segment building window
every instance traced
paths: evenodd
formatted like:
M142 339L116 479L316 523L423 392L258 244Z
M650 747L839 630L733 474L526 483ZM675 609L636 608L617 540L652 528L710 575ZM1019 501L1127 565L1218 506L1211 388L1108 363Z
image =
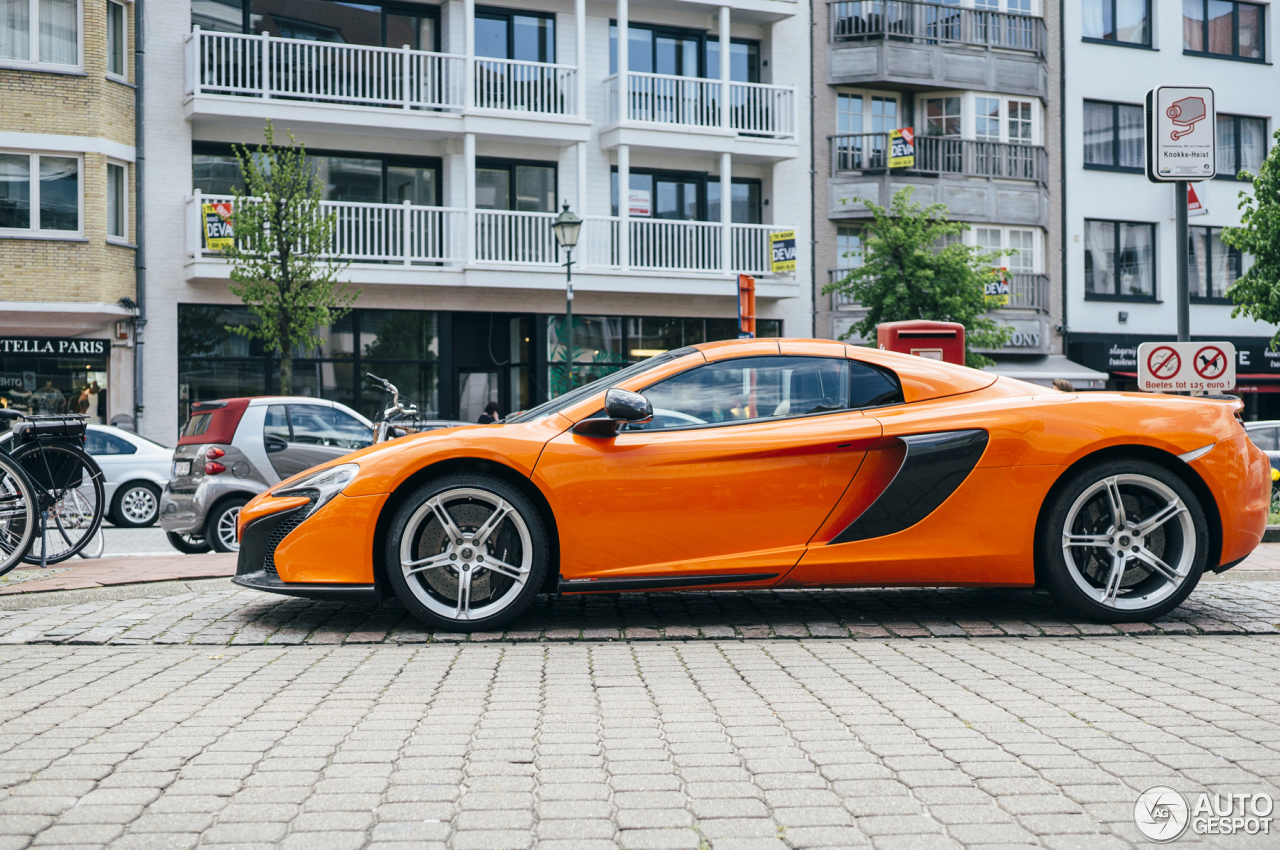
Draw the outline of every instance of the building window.
M1115 298L1131 300L1155 300L1155 224L1092 220L1085 220L1085 282L1086 298Z
M886 133L899 127L898 120L899 110L896 96L863 95L858 93L837 92L837 134Z
M481 57L547 63L555 63L555 15L548 13L527 12L493 8L482 8L475 11L475 55Z
M108 0L107 7L107 74L122 78L126 77L127 31L124 5L113 0Z
M76 66L80 64L79 38L80 22L79 0L0 0L0 61L18 62L47 65Z
M846 225L838 225L836 243L837 251L836 266L837 270L849 270L861 267L864 261L862 237L860 228Z
M556 206L557 169L553 164L527 163L482 159L477 162L475 177L477 209L537 212L555 212Z
M999 255L992 262L993 267L1005 269L1014 274L1034 274L1037 267L1036 244L1036 232L1030 229L990 227L979 227L974 229L974 245L984 252L993 253L1009 248L1013 253Z
M325 200L371 203L402 203L406 200L416 206L439 206L440 200L439 161L432 159L411 159L353 154L308 152L307 157L317 176L325 185ZM238 160L226 145L193 145L192 163L193 187L208 195L231 195L233 189L245 191Z
M107 163L107 236L116 239L127 239L128 233L127 208L127 166L115 163Z
M629 214L631 218L649 218L690 221L720 221L720 183L718 177L701 172L662 171L650 169L632 169L630 173ZM762 224L762 186L760 180L749 178L735 178L731 185L732 196L731 223ZM611 172L611 215L619 215L617 170Z
M23 232L80 232L80 158L27 153L0 153L0 231L19 236Z
M1144 168L1144 110L1142 106L1085 100L1084 105L1083 123L1084 127L1084 166L1088 168L1141 172Z
M1083 0L1082 7L1083 16L1082 31L1085 40L1150 47L1151 41L1151 20L1150 0Z
M205 31L261 34L265 32L285 38L377 47L382 46L398 49L407 44L413 50L440 51L439 6L425 4L311 2L307 0L191 0L191 24Z
M1183 30L1184 52L1189 53L1260 62L1264 60L1263 30L1263 6L1258 4L1220 0L1183 0Z
M962 98L958 95L938 98L929 98L925 100L925 127L926 135L933 136L942 136L959 137L961 133Z
M999 141L1001 136L1000 121L1001 104L999 98L977 97L975 101L975 137L980 140L991 141Z
M701 30L628 23L628 70L637 73L655 73L681 77L718 79L720 74L719 37ZM758 83L760 64L758 40L730 39L730 81ZM617 73L617 22L610 22L610 74Z
M1267 125L1266 119L1217 113L1217 177L1224 179L1236 179L1241 171L1257 174L1266 155Z
M1227 289L1243 274L1243 256L1238 250L1227 245L1221 240L1222 227L1194 226L1189 228L1188 251L1188 281L1191 298L1209 300L1225 300Z
M1031 144L1033 140L1032 103L1028 101L1009 100L1007 104L1008 112L1008 142L1018 144Z

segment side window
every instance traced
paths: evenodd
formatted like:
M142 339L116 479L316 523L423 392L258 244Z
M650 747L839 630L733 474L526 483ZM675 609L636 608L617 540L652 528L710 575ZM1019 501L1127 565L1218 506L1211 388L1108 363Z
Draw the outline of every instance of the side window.
M904 403L904 397L897 377L890 372L862 363L851 361L849 365L851 374L849 407L854 409Z
M86 451L91 455L125 455L137 453L137 447L122 438L109 434L92 430L88 430L86 434Z
M350 415L335 408L322 408L323 416L329 421L333 434L334 440L331 444L342 448L355 449L367 447L372 444L372 429L368 427Z
M689 370L644 390L654 409L654 419L641 430L653 430L811 414L848 408L849 393L848 361L831 358L774 356L746 358L712 363Z
M289 405L288 409L293 435L293 442L301 444L320 445L335 445L336 434L324 415L328 409L313 405Z
M285 405L270 405L267 410L263 432L264 436L276 436L291 442L291 436Z
M1252 429L1247 432L1250 439L1258 448L1264 451L1277 451L1277 433L1275 428L1259 428Z

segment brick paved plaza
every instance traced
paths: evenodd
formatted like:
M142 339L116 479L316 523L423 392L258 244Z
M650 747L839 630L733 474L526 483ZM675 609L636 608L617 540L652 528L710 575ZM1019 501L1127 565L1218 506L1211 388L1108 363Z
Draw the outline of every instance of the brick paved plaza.
M430 635L417 628L394 603L376 610L266 596L208 581L6 597L1 605L0 701L0 849L32 847L545 848L902 848L1028 846L1096 850L1144 843L1131 820L1137 793L1160 782L1185 791L1280 792L1280 581L1206 580L1182 609L1153 626L1104 627L1062 620L1042 594L1023 591L883 591L675 594L544 600L505 635ZM1280 847L1280 837L1237 837L1206 846L1186 835L1176 846Z

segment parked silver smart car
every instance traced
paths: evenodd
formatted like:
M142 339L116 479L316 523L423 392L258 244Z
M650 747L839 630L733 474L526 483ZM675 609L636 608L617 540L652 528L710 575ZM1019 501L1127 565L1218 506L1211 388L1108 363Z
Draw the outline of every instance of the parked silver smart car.
M240 508L256 494L303 470L372 444L373 423L340 403L308 397L259 397L196 402L174 452L172 477L161 498L160 521L172 545L182 552L237 551L236 520Z
M107 516L115 526L131 528L147 527L155 523L159 515L162 490L167 483L171 472L173 450L131 432L114 427L91 424L87 426L85 448L104 472L105 501L109 506Z

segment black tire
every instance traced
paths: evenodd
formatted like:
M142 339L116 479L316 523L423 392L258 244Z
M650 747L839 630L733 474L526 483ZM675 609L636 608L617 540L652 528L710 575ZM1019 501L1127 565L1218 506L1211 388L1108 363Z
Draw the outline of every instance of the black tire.
M548 567L549 543L545 525L537 509L523 493L503 480L488 475L460 473L437 478L418 488L397 511L388 530L385 554L388 579L398 598L413 615L433 629L460 632L498 630L522 614L542 587ZM462 539L450 539L438 510L443 509ZM493 528L486 527L497 512L503 511ZM407 575L404 556L415 565ZM466 587L465 612L459 601ZM483 603L473 608L472 601Z
M109 517L115 526L125 528L142 528L151 526L158 520L161 495L160 488L151 482L141 481L133 481L118 487L112 501ZM149 514L144 511L144 507L149 507Z
M44 534L39 529L23 561L33 565L61 563L76 555L89 544L100 527L106 508L102 471L93 458L76 445L60 442L31 442L15 448L10 456L20 464L34 487L39 507L48 517Z
M209 552L211 547L202 537L172 532L166 532L166 536L169 542L175 549L184 554L200 554Z
M20 465L0 452L0 576L6 574L22 562L23 557L31 547L39 530L39 523L36 491Z
M216 503L206 519L204 539L215 552L226 553L239 551L239 542L235 535L235 522L240 509L250 500L246 495L228 496Z
M1094 464L1071 473L1051 499L1037 546L1040 579L1056 601L1089 619L1107 623L1150 621L1175 609L1194 590L1206 566L1209 544L1209 531L1204 509L1194 491L1175 473L1158 463L1136 459L1120 459ZM1113 507L1117 498L1123 510L1119 515Z

